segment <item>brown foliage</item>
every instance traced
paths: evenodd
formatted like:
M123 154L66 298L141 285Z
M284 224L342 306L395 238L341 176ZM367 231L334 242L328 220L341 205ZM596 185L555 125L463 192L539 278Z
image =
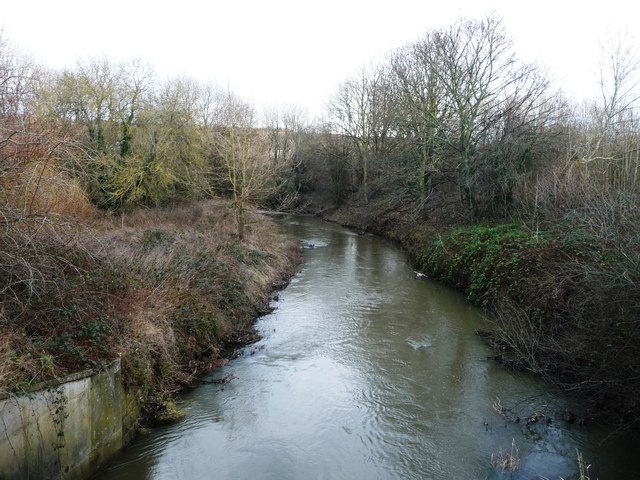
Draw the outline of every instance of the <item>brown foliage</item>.
M238 244L232 206L228 202L212 201L168 210L141 210L126 216L106 216L83 227L68 223L54 223L40 216L11 225L11 237L0 235L0 274L7 286L0 297L2 316L0 326L4 342L0 345L0 390L29 390L35 383L61 377L83 368L97 368L117 357L121 358L127 385L145 404L148 415L160 414L161 406L173 392L193 382L198 375L220 364L224 349L239 342L253 339L252 322L264 309L268 292L291 272L296 251L292 244L284 244L268 220L253 214L249 216L245 241Z

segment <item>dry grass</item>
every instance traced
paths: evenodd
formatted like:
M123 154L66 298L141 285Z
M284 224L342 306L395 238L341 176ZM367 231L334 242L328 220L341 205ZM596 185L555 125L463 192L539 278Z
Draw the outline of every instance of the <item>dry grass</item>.
M201 373L219 364L221 352L229 345L255 339L251 322L263 311L268 292L292 270L294 250L291 244L285 244L270 222L263 217L251 216L244 243L237 240L233 213L226 201L209 201L190 207L180 207L163 211L139 211L129 216L107 220L97 239L119 270L128 272L137 282L135 307L127 314L131 336L121 346L130 381L138 387L143 386L156 394L170 393L181 385L189 385ZM148 361L142 366L138 354L143 350ZM140 386L140 379L145 379L145 384Z
M501 450L496 454L491 454L491 466L502 473L506 472L513 473L517 472L520 464L519 451L515 443L513 439L510 450Z
M580 451L577 451L577 458L579 470L579 480L590 480L589 471L591 465L586 465L582 454Z
M8 207L26 216L55 216L72 217L75 221L82 220L88 220L96 217L97 213L77 179L71 177L59 168L54 161L37 160L29 162L11 176L10 181L4 182L3 189L3 195Z
M255 339L252 322L264 308L269 292L292 272L297 250L292 243L287 243L268 219L250 214L245 242L238 242L233 213L227 201L215 200L163 210L146 210L123 216L96 216L85 226L49 219L62 217L47 215L5 225L0 237L2 243L0 272L6 285L1 298L0 390L13 391L27 390L34 384L84 368L95 368L119 356L122 360L127 385L146 403L148 415L160 414L161 407L174 391L191 384L199 374L220 364L222 351L229 346Z

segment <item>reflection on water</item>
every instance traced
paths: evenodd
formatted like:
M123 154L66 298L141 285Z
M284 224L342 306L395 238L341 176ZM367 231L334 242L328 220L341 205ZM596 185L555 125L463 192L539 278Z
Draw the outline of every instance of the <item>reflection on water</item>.
M564 425L557 414L572 406L536 379L504 370L487 359L490 352L473 331L484 326L482 315L458 294L430 280L416 279L404 254L391 244L371 236L361 236L337 226L308 218L280 218L285 228L303 242L304 264L287 289L280 293L275 312L260 319L256 327L264 337L258 344L247 347L241 357L212 375L217 379L233 372L236 378L225 386L207 384L186 395L183 402L189 416L178 425L160 428L140 437L104 471L100 479L406 479L577 478L576 448L594 465L591 478L632 478L640 475L632 461L640 443L627 440L598 447L601 432ZM510 477L491 467L491 457L511 450L512 440L518 448L519 470ZM541 412L546 419L527 428L498 413L492 406L497 399L522 418Z

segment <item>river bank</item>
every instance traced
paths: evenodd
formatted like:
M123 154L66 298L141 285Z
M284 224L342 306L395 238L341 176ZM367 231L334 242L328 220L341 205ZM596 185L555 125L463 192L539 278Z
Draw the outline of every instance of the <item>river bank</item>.
M179 405L188 413L184 421L143 434L96 476L101 480L132 480L146 477L158 480L207 478L212 475L228 479L367 478L393 479L402 478L542 478L579 479L576 449L583 453L592 478L635 478L637 443L626 436L600 446L603 430L594 425L578 426L563 417L577 403L534 376L506 369L489 360L490 349L473 331L486 327L485 315L454 290L430 279L416 279L408 255L389 241L309 217L279 216L277 221L304 246L300 270L272 304L277 309L258 320L256 327L262 338L227 365L205 377L203 385L181 396Z
M283 288L295 271L299 260L298 246L280 234L278 228L266 217L248 211L246 235L244 241L238 241L233 207L226 201L212 201L173 211L141 212L131 218L132 229L125 222L121 227L103 231L102 243L110 244L109 251L122 261L122 267L132 278L132 297L137 301L129 313L132 336L123 356L123 369L127 388L138 392L148 424L155 424L173 420L172 401L175 392L195 385L202 374L225 364L236 348L258 339L253 327L255 319L268 311L269 295L275 290Z
M30 238L32 242L46 243L47 251L33 260L31 265L39 265L44 281L35 285L35 295L28 297L16 289L16 300L6 308L15 307L16 312L5 311L13 321L2 323L2 366L0 378L0 391L10 396L20 396L81 370L99 371L117 359L121 362L125 390L137 401L141 409L140 425L163 423L177 417L171 401L176 393L195 384L201 374L224 364L235 347L257 339L252 324L258 316L267 312L270 292L285 286L298 265L298 246L284 237L270 220L258 214L249 214L245 241L237 240L233 211L229 202L220 199L167 209L148 209L121 216L95 216L83 224L46 224Z
M459 226L453 218L438 222L421 217L412 206L362 206L352 203L335 210L322 212L326 219L384 236L397 242L410 253L418 270L465 293L469 300L489 312L492 324L491 332L483 332L494 350L496 359L508 367L530 371L582 398L589 408L589 417L612 423L618 428L637 427L640 416L640 404L638 400L640 359L640 282L638 265L612 242L595 241L588 231L568 225L542 225L535 231L522 222L504 223L462 221Z

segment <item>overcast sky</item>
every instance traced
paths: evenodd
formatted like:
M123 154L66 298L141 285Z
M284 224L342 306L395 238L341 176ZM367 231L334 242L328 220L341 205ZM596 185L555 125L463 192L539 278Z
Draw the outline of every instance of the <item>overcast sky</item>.
M78 58L103 54L115 59L141 58L151 64L160 76L184 75L230 88L259 107L272 104L291 103L307 107L312 114L319 114L338 83L363 66L397 47L417 39L424 32L435 27L446 26L462 16L474 18L495 11L503 17L521 58L540 63L566 92L578 98L596 94L600 42L625 30L632 32L640 18L640 3L636 0L580 1L566 0L538 0L534 3L511 0L389 0L223 0L185 0L169 2L145 0L109 0L101 2L82 0L2 0L0 23L6 36L13 44L39 61L53 68L72 66Z

